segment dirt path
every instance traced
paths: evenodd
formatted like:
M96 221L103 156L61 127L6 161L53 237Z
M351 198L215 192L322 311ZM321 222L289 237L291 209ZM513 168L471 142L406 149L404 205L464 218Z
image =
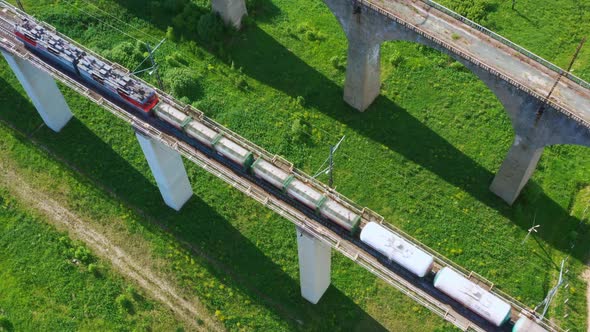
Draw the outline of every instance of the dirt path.
M586 298L587 296L587 309L588 313L587 320L587 331L590 331L590 262L587 263L587 267L586 269L582 275L582 277L587 283Z
M191 330L208 331L223 331L221 324L212 318L202 304L195 299L187 299L181 295L180 291L152 270L147 266L137 264L134 259L120 247L113 243L89 223L42 192L33 188L14 170L0 162L0 183L21 201L34 208L46 216L50 222L60 229L66 229L72 237L80 240L86 243L93 253L105 260L110 262L117 271L140 286L150 297L162 303L171 309ZM202 326L197 324L196 319L202 319Z

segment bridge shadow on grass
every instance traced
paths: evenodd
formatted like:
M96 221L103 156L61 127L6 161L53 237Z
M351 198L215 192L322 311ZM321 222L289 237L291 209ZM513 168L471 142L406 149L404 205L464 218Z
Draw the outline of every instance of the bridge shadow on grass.
M365 113L360 113L346 104L342 99L342 88L308 65L256 25L255 21L268 21L281 10L267 0L256 0L256 4L260 9L239 33L240 37L228 41L222 59L228 63L232 62L247 75L265 84L280 90L293 97L304 96L306 105L314 107L366 137L378 142L437 175L446 181L460 188L488 206L498 211L523 229L528 229L534 217L544 230L537 234L555 248L565 252L570 249L570 242L567 235L574 231L580 234L573 255L584 262L590 246L590 234L588 225L582 224L543 192L541 188L531 180L512 208L488 190L495 174L477 163L392 101L380 95ZM163 29L173 25L173 17L160 14L156 20L142 1L116 1L142 20L148 21Z
M364 136L385 146L440 177L449 183L465 191L491 208L495 209L523 229L528 229L535 214L537 224L542 224L542 231L537 234L554 247L567 253L571 244L567 234L574 230L579 233L578 244L573 255L583 261L588 253L590 236L587 224L582 224L543 192L541 188L533 181L529 183L514 207L509 206L489 190L489 186L495 174L483 167L391 100L381 95L374 102L366 112L361 113L347 105L342 99L344 89L304 62L271 36L255 25L249 25L242 33L246 36L238 40L226 53L236 67L241 68L243 73L261 82L284 92L294 98L302 96L307 106L313 107Z
M362 330L381 331L387 330L337 288L330 287L318 305L311 305L301 298L298 280L292 278L270 259L223 216L197 196L193 196L179 214L163 204L158 188L153 183L144 160L141 173L127 159L144 158L129 126L103 111L82 101L76 96L75 105L83 105L84 110L74 110L80 118L87 117L90 111L94 124L103 122L110 134L126 142L133 141L132 151L125 151L126 159L122 157L82 122L75 117L58 135L44 127L35 132L34 139L45 147L68 168L74 168L76 177L83 182L98 186L144 216L141 221L146 228L157 232L164 230L173 235L180 244L190 250L195 260L205 262L204 267L213 275L231 288L242 291L251 302L265 307L289 324L291 330L316 330L320 331L349 330L362 326ZM26 135L37 128L41 121L33 106L0 76L0 85L4 102L0 106L0 118ZM278 241L284 254L280 258L297 264L295 229L287 221L268 223L253 215L247 217L250 222L259 224L260 231L279 237L284 233L284 241ZM204 182L204 172L191 165L188 169L190 177L198 176L195 187ZM91 206L94 198L86 193L78 193L82 205ZM224 190L231 193L233 189L227 189L220 185L211 185L212 190ZM240 321L247 324L250 318L246 312ZM204 298L206 291L196 292L191 295ZM259 210L259 215L265 212L262 207L255 206L254 211ZM226 198L227 192L221 192L219 197ZM35 119L32 124L22 119ZM28 142L29 138L21 137L22 142ZM335 312L345 314L334 316Z

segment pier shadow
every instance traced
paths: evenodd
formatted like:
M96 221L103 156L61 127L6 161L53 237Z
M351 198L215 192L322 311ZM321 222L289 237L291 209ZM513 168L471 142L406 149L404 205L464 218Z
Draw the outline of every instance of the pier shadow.
M568 236L573 230L579 234L578 243L572 255L582 261L586 259L590 237L588 225L582 223L543 192L539 185L531 180L514 206L509 206L488 189L495 174L476 162L404 109L383 95L379 95L366 112L362 113L352 108L343 101L343 89L315 69L304 62L271 36L255 25L250 25L242 32L245 36L227 51L227 57L220 57L221 60L232 61L236 67L242 68L242 72L266 85L272 86L294 98L303 97L306 106L313 107L360 134L402 155L409 160L437 175L442 179L466 192L489 207L498 211L504 216L523 229L528 230L535 214L537 224L542 224L542 231L537 234L559 251L568 252L572 243ZM538 209L542 209L542 213L536 213ZM528 200L534 196L534 201Z
M0 106L0 118L18 132L17 137L26 144L30 143L29 133L34 132L34 140L43 146L53 157L70 169L80 181L97 186L108 194L145 217L139 220L147 229L168 232L199 261L206 261L205 268L228 287L242 291L252 303L266 307L287 322L291 330L315 330L319 331L334 330L349 331L362 323L363 330L386 331L384 327L338 289L331 286L317 305L312 305L301 298L298 280L291 277L263 253L259 248L243 235L223 216L197 196L193 196L179 213L164 205L158 189L151 179L151 174L145 175L116 152L81 121L74 117L58 135L45 127L38 128L41 119L30 102L9 84L4 78L0 77L0 89L4 102ZM292 245L283 245L282 249L287 251L285 258L297 260L295 229L287 222L272 227L289 232L288 241L292 241ZM122 123L107 129L113 136L122 137L128 142L132 131ZM112 117L102 114L105 110L90 107L79 112L97 112L97 119L112 122ZM135 144L134 151L126 154L143 158L140 148ZM333 316L335 312L345 312L344 316L338 319L325 319ZM253 222L263 222L252 216ZM188 173L194 175L194 168ZM206 294L193 294L198 297ZM2 71L7 67L0 67Z
M524 230L529 230L531 220L536 217L536 223L542 225L542 231L537 234L556 249L567 252L571 245L568 235L573 231L579 234L578 243L572 255L584 262L590 245L589 225L582 224L543 192L535 181L530 181L513 207L509 206L488 189L495 174L483 167L387 97L380 94L367 111L362 114L346 104L342 98L342 88L296 56L283 45L256 25L256 21L268 20L281 11L267 0L258 0L258 5L267 8L269 14L262 11L256 16L238 33L242 38L233 38L228 42L222 55L211 53L227 63L232 63L245 74L265 84L284 92L294 98L303 97L306 106L314 107L363 136L383 145L433 173L456 187L460 188L491 208L496 210ZM139 18L155 25L163 30L174 25L173 16L159 15L157 19L142 1L116 1L122 6ZM540 206L543 213L537 212ZM157 0L156 4L165 2ZM534 196L534 201L528 200Z

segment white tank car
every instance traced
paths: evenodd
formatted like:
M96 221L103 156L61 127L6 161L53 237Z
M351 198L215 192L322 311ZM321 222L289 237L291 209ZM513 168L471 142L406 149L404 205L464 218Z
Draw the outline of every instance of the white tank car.
M411 244L389 230L375 222L370 222L362 228L360 236L361 241L375 249L384 255L389 259L399 264L411 272L420 277L424 277L427 273L431 271L434 261L432 256L412 244Z
M496 326L500 326L510 319L511 306L507 303L483 288L470 281L466 278L448 267L444 267L436 275L434 282L434 286L490 322Z
M535 322L524 316L521 316L515 324L512 330L514 332L546 332L548 331Z
M182 128L184 123L186 125L185 121L190 121L191 119L189 116L170 105L163 102L159 102L153 110L154 114L158 117L171 124L178 128Z
M200 142L206 145L206 146L213 147L213 143L217 137L220 137L220 134L197 121L191 121L184 129L187 134L192 137L196 139Z
M286 190L287 194L293 197L309 207L313 209L318 209L326 198L322 193L314 189L308 185L297 179L295 179L287 186Z
M215 139L212 144L213 144L215 150L221 155L231 160L245 168L249 168L252 164L254 160L253 154L249 151L241 146L230 139L222 136Z
M252 171L254 175L268 182L274 186L278 188L284 189L284 187L287 183L289 179L292 179L292 176L288 173L277 167L271 163L259 157L252 166Z
M321 206L319 209L321 215L340 225L342 227L352 232L352 233L356 233L360 222L360 216L354 213L349 209L345 207L341 204L337 202L330 198L328 198Z

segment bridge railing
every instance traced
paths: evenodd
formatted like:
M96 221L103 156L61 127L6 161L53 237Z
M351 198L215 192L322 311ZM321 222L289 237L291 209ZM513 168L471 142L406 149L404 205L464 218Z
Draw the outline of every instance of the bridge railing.
M446 305L411 288L408 282L385 268L372 257L362 251L347 245L334 234L317 225L292 207L287 207L277 199L255 189L251 185L236 177L230 172L220 170L220 166L210 162L207 157L199 157L199 153L189 146L172 138L151 127L95 93L35 57L29 52L20 52L16 45L7 40L0 40L0 45L26 59L40 69L48 72L71 88L102 106L118 117L129 123L136 129L178 151L187 158L220 178L234 187L260 202L327 244L395 287L425 307L462 329L479 331L478 327L465 322L446 309ZM444 256L425 245L399 228L385 221L383 217L367 208L361 206L294 167L292 170L298 178L325 192L362 216L367 221L376 221L395 232L432 255L439 266L449 266L469 279L474 273L463 268ZM174 97L162 91L158 90L160 97L180 110L187 110L196 115L199 121L248 147L252 151L269 161L273 161L277 156L270 153L243 137L205 116L203 112L183 103L176 101ZM521 312L528 311L527 307L507 294L494 287L481 276L475 276L476 279L489 285L490 290L506 300ZM74 45L80 45L57 31L54 27L46 23L43 25ZM108 64L115 65L101 56L85 48L85 50ZM561 331L558 327L550 325L544 321L544 325L552 330ZM132 76L143 83L150 84L137 77Z
M521 90L525 91L532 96L539 100L543 101L554 108L562 112L563 114L581 124L590 127L590 122L582 118L570 110L557 100L553 98L545 101L545 96L522 84L495 69L479 60L475 57L426 32L415 25L407 22L393 13L375 4L370 0L353 0L376 12L389 18L404 27L415 32L426 39L441 46L449 52L457 55L507 82Z
M590 89L590 83L566 71L560 67L517 44L471 20L436 2L429 0L421 0L421 1L438 10L466 24L490 37L515 50L529 58L541 64L547 68L557 73L565 76L585 88Z

